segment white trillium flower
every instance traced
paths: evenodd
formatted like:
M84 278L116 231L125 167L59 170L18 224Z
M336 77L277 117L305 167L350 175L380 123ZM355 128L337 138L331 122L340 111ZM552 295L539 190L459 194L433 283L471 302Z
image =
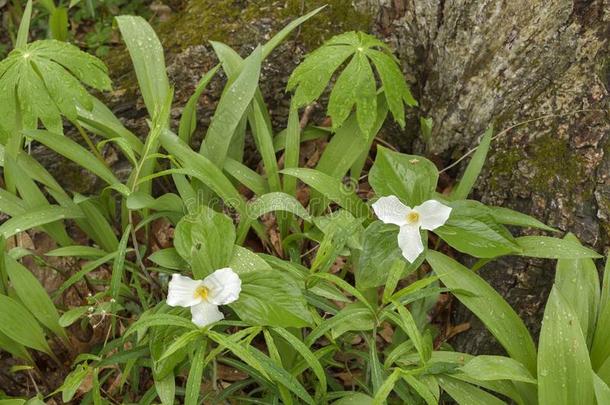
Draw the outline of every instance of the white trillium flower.
M241 291L241 281L238 275L230 268L222 268L214 272L202 280L194 280L188 277L177 274L173 274L169 284L168 295L166 300L167 304L171 306L190 307L192 315L192 321L198 326L202 327L212 323L224 319L223 313L218 310L218 306L229 304L237 300Z
M424 202L420 205L412 208L405 205L394 195L379 198L372 206L378 218L385 223L397 225L401 228L398 235L398 244L402 251L402 254L409 263L413 263L424 250L423 244L420 233L420 228L426 230L433 230L445 224L450 215L452 208L445 205L435 200L429 200Z

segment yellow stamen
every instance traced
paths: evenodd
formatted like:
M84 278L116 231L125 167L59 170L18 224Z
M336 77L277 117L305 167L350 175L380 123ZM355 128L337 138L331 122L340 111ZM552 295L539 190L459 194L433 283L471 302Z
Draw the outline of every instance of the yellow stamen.
M207 288L204 286L200 286L195 290L194 295L195 298L199 298L203 300L206 300L208 296L209 292L208 288Z
M420 216L418 212L414 211L411 211L407 214L406 219L407 223L410 224L415 223L418 221L419 221Z

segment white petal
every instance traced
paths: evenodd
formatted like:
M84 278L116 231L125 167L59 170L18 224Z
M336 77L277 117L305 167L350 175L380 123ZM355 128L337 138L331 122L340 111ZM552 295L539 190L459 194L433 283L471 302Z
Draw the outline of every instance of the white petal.
M197 305L191 307L192 321L195 324L200 327L203 327L214 322L224 319L224 314L218 310L218 306L216 305L205 302L202 302Z
M414 208L420 215L420 220L421 228L427 230L433 230L445 224L449 217L452 210L453 209L435 200L429 200Z
M380 197L372 206L373 209L378 218L384 222L401 226L406 224L406 216L412 210L405 205L395 196Z
M241 291L241 281L238 275L230 268L223 268L216 271L203 280L203 284L209 291L207 302L217 305L223 305L231 303L237 300Z
M424 250L424 248L418 226L412 225L406 225L401 227L398 236L398 244L402 251L403 256L409 263L413 263Z
M202 299L195 296L195 290L203 283L199 280L192 280L191 278L174 273L169 283L168 294L166 301L168 305L172 306L189 307L199 304Z

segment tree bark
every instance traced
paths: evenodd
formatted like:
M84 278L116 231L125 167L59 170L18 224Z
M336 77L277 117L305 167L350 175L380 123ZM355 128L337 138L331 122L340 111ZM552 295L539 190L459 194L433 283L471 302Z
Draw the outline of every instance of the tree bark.
M476 186L474 197L488 204L504 206L530 214L556 228L576 234L583 242L603 252L608 245L610 226L610 157L608 153L610 129L610 99L607 94L610 83L610 2L602 0L437 0L364 0L359 5L376 15L375 30L395 45L420 104L419 115L433 118L434 124L431 138L427 144L409 137L392 138L400 147L439 156L447 165L477 144L477 139L489 124L495 124L496 132L511 128L494 141L483 173ZM480 273L508 300L537 337L546 299L554 278L554 263L549 261L506 258L485 266ZM454 311L454 323L471 321L472 329L453 340L457 349L471 353L498 352L497 346L481 324L461 306ZM467 159L451 172L457 178Z

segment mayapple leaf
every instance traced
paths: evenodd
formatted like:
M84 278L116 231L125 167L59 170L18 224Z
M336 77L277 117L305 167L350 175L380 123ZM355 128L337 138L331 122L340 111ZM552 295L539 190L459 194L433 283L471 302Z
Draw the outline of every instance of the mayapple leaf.
M368 137L370 136L377 116L376 99L377 89L373 66L381 82L383 94L395 120L403 128L405 124L404 105L416 106L417 102L411 94L397 60L392 54L388 46L373 36L360 32L348 32L332 38L308 56L293 72L288 82L288 91L295 91L293 102L295 106L301 107L311 103L322 95L336 71L347 61L331 92L327 112L332 120L333 129L339 128L349 116L355 105L358 124L363 133Z
M42 40L14 49L7 58L0 62L0 113L7 131L13 130L20 125L27 129L35 129L40 120L47 129L56 132L62 132L61 115L76 121L77 115L76 105L80 105L89 109L93 107L91 97L85 89L83 84L98 90L111 90L111 83L106 66L99 59L82 51L70 44L54 40ZM23 122L18 123L18 111Z

